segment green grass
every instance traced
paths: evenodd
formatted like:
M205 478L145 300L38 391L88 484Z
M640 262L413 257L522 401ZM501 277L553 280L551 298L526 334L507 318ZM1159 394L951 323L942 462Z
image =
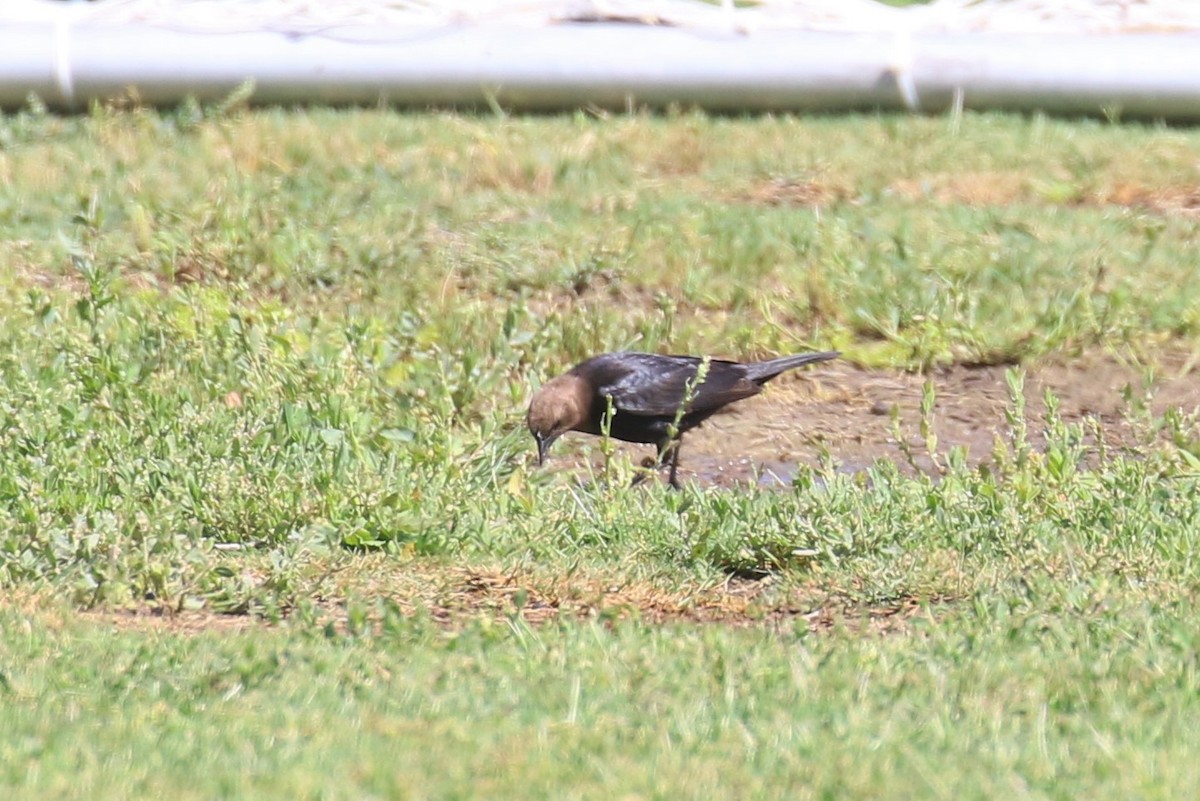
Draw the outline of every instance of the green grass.
M0 781L11 797L347 798L504 797L595 798L626 794L649 798L895 797L1178 798L1195 786L1199 676L1194 615L1189 605L1113 603L1121 591L1094 589L1062 607L1031 597L1008 608L966 605L959 613L916 621L906 636L739 631L717 627L475 626L453 634L385 612L381 633L365 638L330 638L305 628L187 636L108 631L77 623L21 630L17 616L5 615L15 667L6 674L5 755Z
M1194 197L1200 136L1188 129L970 114L956 120L894 116L711 118L702 115L506 118L368 111L249 111L236 107L163 112L98 110L77 119L26 112L0 121L0 586L8 599L0 608L0 784L6 797L892 797L1177 798L1195 785L1197 529L1200 518L1195 410L1135 418L1135 437L1118 448L1103 430L1050 417L1045 450L1029 448L1018 369L1012 373L1011 430L984 469L941 451L937 481L881 464L858 476L804 469L787 490L625 487L630 467L619 459L594 483L536 467L521 419L531 386L589 353L623 347L749 357L831 345L862 365L913 370L955 362L1013 365L1089 351L1152 366L1164 350L1195 352L1200 326ZM482 604L452 571L469 568L515 576L520 592ZM770 576L743 612L704 617L733 576ZM674 603L664 625L651 604L588 609L581 595L611 586ZM552 587L575 606L538 627L525 619ZM166 626L118 614L134 607L168 614ZM248 630L209 614L248 614ZM444 594L467 600L446 619Z

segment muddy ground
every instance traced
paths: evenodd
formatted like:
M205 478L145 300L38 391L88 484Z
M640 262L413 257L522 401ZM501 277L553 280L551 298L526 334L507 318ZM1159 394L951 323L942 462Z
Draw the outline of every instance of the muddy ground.
M954 446L966 447L968 462L976 464L990 460L996 437L1011 437L1005 411L1012 408L1004 367L949 367L924 375L881 370L863 370L842 361L779 378L761 395L735 405L685 436L680 463L680 478L718 486L755 482L765 485L789 484L799 464L817 465L825 452L839 470L856 473L879 459L893 460L907 472L933 469L920 430L922 392L926 379L933 381L936 397L933 420L938 452L944 455ZM1172 407L1194 414L1200 401L1200 353L1178 352L1159 357L1152 368L1106 355L1091 355L1030 368L1024 380L1029 441L1036 449L1044 445L1045 391L1049 390L1059 399L1059 416L1067 423L1089 421L1097 426L1110 446L1129 446L1151 435L1148 416L1159 416ZM911 447L915 469L895 436L894 412L898 413L900 431ZM621 446L636 461L643 461L650 448ZM571 457L569 447L565 458L578 468L580 456Z

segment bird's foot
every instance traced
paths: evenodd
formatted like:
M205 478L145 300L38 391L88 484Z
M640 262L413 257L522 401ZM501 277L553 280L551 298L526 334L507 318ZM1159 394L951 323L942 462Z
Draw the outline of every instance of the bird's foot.
M660 474L663 469L671 466L660 462L651 457L647 456L642 461L639 467L635 468L635 474L631 482L630 487L637 486L651 477ZM681 490L682 486L677 477L674 469L672 468L667 478L666 483L675 490Z

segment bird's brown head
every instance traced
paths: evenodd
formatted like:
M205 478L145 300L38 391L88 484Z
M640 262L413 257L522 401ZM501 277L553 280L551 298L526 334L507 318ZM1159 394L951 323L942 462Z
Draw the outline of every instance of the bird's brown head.
M588 409L587 389L580 378L567 374L554 379L543 385L533 396L527 414L527 425L537 444L539 465L543 463L550 445L562 434L577 427L585 421Z

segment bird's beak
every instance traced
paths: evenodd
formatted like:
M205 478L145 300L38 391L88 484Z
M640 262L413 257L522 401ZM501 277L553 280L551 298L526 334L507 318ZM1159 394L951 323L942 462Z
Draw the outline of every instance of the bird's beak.
M534 436L537 444L538 454L538 465L543 466L547 452L550 446L556 438L555 436L549 436L536 433Z

